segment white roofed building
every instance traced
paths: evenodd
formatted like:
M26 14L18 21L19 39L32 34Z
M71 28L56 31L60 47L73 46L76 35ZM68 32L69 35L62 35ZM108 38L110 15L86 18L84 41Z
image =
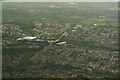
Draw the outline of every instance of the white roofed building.
M38 37L34 37L28 36L26 37L16 39L19 41L22 40L33 40L37 38Z

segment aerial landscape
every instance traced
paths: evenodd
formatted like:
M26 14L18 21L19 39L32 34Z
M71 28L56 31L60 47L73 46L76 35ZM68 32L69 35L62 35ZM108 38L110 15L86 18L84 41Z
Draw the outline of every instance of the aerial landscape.
M2 32L2 77L5 78L118 78L118 55L119 54L118 49L118 3L116 2L74 2L28 2L6 2L2 4L2 26L0 26L0 32Z

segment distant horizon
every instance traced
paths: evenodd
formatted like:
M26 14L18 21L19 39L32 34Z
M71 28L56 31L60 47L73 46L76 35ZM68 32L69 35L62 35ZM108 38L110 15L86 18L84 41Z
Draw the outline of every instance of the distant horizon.
M2 0L0 1L7 2L119 2L120 0Z

